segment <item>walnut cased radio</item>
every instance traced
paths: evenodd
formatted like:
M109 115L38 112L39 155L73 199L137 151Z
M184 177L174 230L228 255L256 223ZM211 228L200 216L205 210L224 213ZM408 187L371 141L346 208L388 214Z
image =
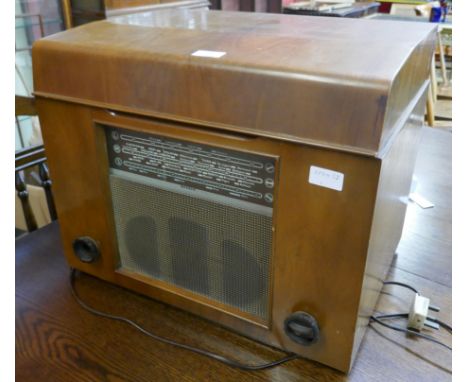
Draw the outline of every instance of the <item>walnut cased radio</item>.
M172 10L123 16L82 26L38 41L33 48L35 94L51 173L66 258L72 267L204 317L254 339L345 371L350 369L401 234L424 109L435 31L431 26L360 20L342 20L282 15L234 13L198 10Z

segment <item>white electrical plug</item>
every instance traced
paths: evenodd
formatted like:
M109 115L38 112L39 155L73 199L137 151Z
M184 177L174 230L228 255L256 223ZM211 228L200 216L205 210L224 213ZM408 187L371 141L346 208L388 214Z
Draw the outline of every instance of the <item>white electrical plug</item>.
M423 328L426 323L427 318L430 305L430 299L422 296L418 294L415 294L412 305L409 312L408 319L407 327L410 329L419 331Z
M433 317L428 316L429 310L436 312L440 312L440 308L435 306L430 305L430 299L420 295L421 294L416 293L409 311L408 317L407 328L415 331L419 331L425 326L431 327L433 329L439 330L440 326L436 319Z

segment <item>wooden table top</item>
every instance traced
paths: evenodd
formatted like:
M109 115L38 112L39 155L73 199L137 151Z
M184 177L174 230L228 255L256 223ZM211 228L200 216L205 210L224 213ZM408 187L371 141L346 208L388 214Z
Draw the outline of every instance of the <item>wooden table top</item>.
M80 308L70 294L69 270L63 257L58 224L53 223L16 241L16 381L287 381L451 381L451 353L436 345L376 326L367 331L353 370L348 376L320 364L300 359L265 371L249 372L238 370L204 357L155 341L123 323L94 316ZM442 308L438 318L451 324L451 132L434 129L425 129L417 164L418 192L435 204L435 208L423 210L414 204L409 203L404 232L389 278L411 284ZM202 319L86 275L80 275L76 282L76 288L82 299L95 308L133 319L150 331L175 340L207 349L247 363L260 363L267 362L283 357L281 352L250 340ZM407 290L389 286L381 297L377 310L381 312L406 312L412 295ZM451 343L451 336L442 331L431 334L447 344Z

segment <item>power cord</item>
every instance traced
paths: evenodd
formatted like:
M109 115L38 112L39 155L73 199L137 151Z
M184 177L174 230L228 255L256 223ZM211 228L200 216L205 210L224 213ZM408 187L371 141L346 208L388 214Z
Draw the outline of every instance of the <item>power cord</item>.
M385 281L384 280L383 285L394 285L402 287L410 290L417 294L419 294L418 290L413 287L412 286L405 283L394 281Z
M410 313L394 313L392 314L387 314L376 316L371 316L369 324L375 322L387 328L419 337L437 344L450 350L451 352L451 347L432 337L409 327L406 328L390 324L383 321L383 320L388 319L403 318L410 319ZM401 282L393 281L385 281L383 285L396 285L410 290L416 293L416 298L424 299L428 301L427 304L429 304L429 300L421 296L417 289L410 285ZM452 335L452 327L448 324L434 318L425 315L424 319L438 325L446 330ZM429 306L429 309L438 311L440 309ZM412 306L412 315L414 312L414 306ZM427 312L428 305L426 305L426 310Z
M395 313L393 314L389 314L381 315L374 317L379 319L396 318L408 318L409 314L407 313ZM431 321L438 324L445 329L451 334L452 334L452 327L449 325L437 319L431 317L427 317L427 320Z
M385 315L383 316L371 316L371 322L373 321L381 325L390 329L402 332L416 336L435 343L441 346L446 348L451 351L452 349L451 347L436 339L430 336L410 329L394 325L388 324L381 320L383 318L395 318L396 315ZM398 315L399 317L408 316L407 314Z
M265 364L254 365L244 364L209 351L184 344L178 342L164 337L159 336L148 331L130 319L120 316L114 315L100 311L89 306L79 297L75 289L76 270L72 268L70 274L70 282L72 295L78 304L87 311L95 315L109 319L124 322L146 335L158 341L168 344L205 356L223 363L229 366L248 371L255 371L268 369L298 358L298 355L292 353L281 359Z

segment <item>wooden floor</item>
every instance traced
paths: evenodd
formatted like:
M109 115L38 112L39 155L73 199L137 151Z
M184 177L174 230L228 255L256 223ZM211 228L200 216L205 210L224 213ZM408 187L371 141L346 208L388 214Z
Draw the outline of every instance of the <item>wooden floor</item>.
M310 381L451 381L451 353L442 347L376 326L369 329L365 337L352 372L348 376L313 362L298 360L266 371L246 372L231 368L212 360L155 341L137 332L127 325L93 316L79 307L71 297L68 282L69 273L63 258L57 223L18 239L16 250L16 381ZM424 210L414 204L409 204L403 237L389 278L412 284L442 308L438 318L451 324L451 132L447 130L424 128L416 172L419 193L434 203L434 208ZM82 298L97 308L133 319L149 330L182 342L198 346L244 362L259 363L281 358L282 353L235 334L199 318L121 289L88 276L81 276L77 283L77 288ZM389 287L381 297L377 310L381 312L402 312L407 310L410 298L410 292L396 287ZM446 343L451 344L451 336L442 331L432 334Z

